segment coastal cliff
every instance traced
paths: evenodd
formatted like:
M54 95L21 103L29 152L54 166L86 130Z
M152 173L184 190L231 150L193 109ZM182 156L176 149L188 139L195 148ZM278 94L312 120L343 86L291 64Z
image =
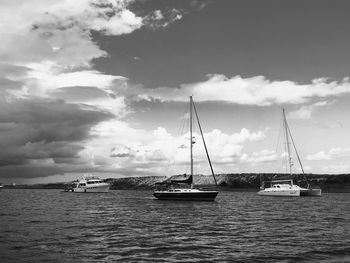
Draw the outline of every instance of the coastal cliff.
M223 190L255 190L259 189L262 180L283 179L289 179L291 175L283 174L269 174L245 173L243 174L219 174L215 176L219 187ZM311 186L315 187L319 186L324 192L350 192L350 174L344 174L333 175L325 174L305 174ZM111 189L152 189L155 183L166 180L166 176L151 176L147 177L132 177L108 179L107 181L111 184ZM194 175L194 184L199 187L202 186L215 185L212 176L206 175ZM306 185L303 174L294 174L293 179L296 184L301 186ZM184 175L175 175L170 178L173 179L179 179L184 178Z

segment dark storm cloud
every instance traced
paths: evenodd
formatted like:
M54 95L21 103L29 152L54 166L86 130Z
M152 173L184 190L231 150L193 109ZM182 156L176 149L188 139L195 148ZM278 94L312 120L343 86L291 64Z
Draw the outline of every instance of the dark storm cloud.
M55 163L62 158L68 160L71 158L77 158L76 153L84 148L80 145L67 142L53 142L47 143L44 141L40 142L28 142L24 145L17 146L11 147L7 147L8 151L2 151L0 154L0 166L5 166L8 164L6 162L8 159L10 164L23 164L28 163L32 160L48 159L52 159Z
M28 72L29 68L22 66L12 65L10 64L0 63L0 76L14 76L18 77L23 76Z
M0 77L0 86L2 90L15 89L20 89L22 84L22 82L18 81L14 81L7 78L4 78Z
M0 63L0 84L1 90L0 88L0 93L3 93L7 91L5 90L12 90L21 89L23 85L23 82L19 80L13 80L23 77L28 72L28 68L20 66L16 66L7 64L4 64Z
M46 176L62 170L56 164L67 164L79 163L77 153L83 149L80 142L91 137L90 130L92 127L100 122L113 118L112 114L100 111L91 107L87 108L77 104L69 104L62 101L47 100L32 98L30 99L18 99L12 102L3 102L0 106L0 146L2 150L0 153L0 177L7 177L12 174L18 176L24 177L39 176ZM42 166L43 170L37 169Z
M0 178L29 178L44 177L57 174L64 174L64 169L58 166L54 165L42 165L38 166L32 165L24 165L20 166L12 166L0 167Z
M14 102L8 103L3 103L0 107L0 123L14 123L18 127L9 134L3 134L11 137L19 134L23 137L25 142L32 141L30 142L43 141L49 142L54 141L78 141L86 138L89 134L89 128L94 125L102 121L112 118L112 114L100 111L95 108L91 107L84 109L79 105L75 104L69 104L62 101L50 101L38 99L19 99Z

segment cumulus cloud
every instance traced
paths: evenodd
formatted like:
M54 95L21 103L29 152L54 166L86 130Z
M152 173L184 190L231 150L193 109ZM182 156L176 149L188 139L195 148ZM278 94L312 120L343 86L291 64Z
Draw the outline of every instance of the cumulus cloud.
M109 88L115 80L126 80L121 76L113 76L90 69L92 59L107 55L92 38L91 34L92 30L98 31L104 34L122 35L130 33L144 25L143 18L135 15L127 6L133 1L122 1L97 0L57 1L52 2L38 0L30 3L26 1L1 1L0 6L0 34L4 36L0 49L1 69L0 82L5 89L2 96L8 100L19 98L34 97L51 98L52 94L60 92L62 88L66 88L65 93L69 93L69 87L93 87L99 89L111 96L106 96L101 102L103 95L88 101L86 97L83 103L98 107L109 104L109 109L116 113L124 107L123 100L115 101L116 96ZM70 101L69 95L64 100L71 102L79 103L77 95L74 101ZM111 105L119 105L111 110Z
M138 29L142 26L143 22L142 18L137 16L132 12L129 10L125 9L121 11L116 15L111 17L108 17L107 15L106 19L103 19L99 18L95 20L92 26L93 29L104 32L105 34L114 35L118 35L127 34L132 32L137 29ZM115 10L114 8L113 11Z
M330 154L329 154L324 151L321 151L314 154L308 155L307 154L306 159L312 161L327 160L331 160L331 158Z
M223 75L215 74L213 75L208 75L208 80L202 82L187 84L183 84L178 88L161 87L150 90L138 90L139 98L151 100L155 99L163 101L187 101L189 95L194 95L197 102L206 101L221 101L245 105L255 105L266 106L276 104L299 104L307 102L314 98L324 98L333 96L337 96L350 93L350 83L347 77L340 82L334 81L330 82L325 79L316 79L308 84L301 84L291 81L271 81L262 76L258 76L249 78L243 78L239 76L228 78Z
M182 12L175 9L163 11L157 10L142 17L135 14L129 7L136 1L128 0L81 0L43 1L37 0L29 2L24 0L6 0L0 2L0 33L3 37L0 52L1 61L21 63L26 62L40 62L44 60L54 61L63 66L86 66L90 64L91 59L107 55L93 40L90 32L94 30L106 35L117 35L128 34L144 26L152 25L152 20L162 21L162 26L166 26L182 18Z
M89 142L86 148L80 153L90 159L90 163L97 169L121 171L125 174L130 175L153 175L157 174L162 175L167 175L185 172L189 165L189 133L179 136L175 136L170 133L163 127L159 127L152 132L145 130L132 128L125 123L118 121L113 122L103 122L93 128L93 131L97 134L103 134L103 136L97 137ZM267 130L261 130L253 132L244 128L236 133L228 134L216 129L204 134L212 162L215 170L215 166L231 166L241 161L245 144L251 142L264 140L266 135ZM195 171L199 173L208 173L209 168L200 135L194 132L195 142L193 150L195 165ZM268 153L263 151L260 156L262 162L262 155ZM141 172L138 170L142 168Z
M156 10L145 18L146 26L150 29L155 30L160 28L164 28L177 21L181 19L182 19L183 16L185 12L183 10L175 9L177 8L174 8L161 12L161 10Z
M273 162L277 160L277 156L275 152L270 150L265 149L258 152L253 152L250 156L246 154L242 155L241 157L241 161L244 162L255 164L269 162Z
M326 160L331 160L336 159L341 157L350 156L350 148L341 148L337 147L339 148L333 148L326 152L327 151L321 151L314 154L311 154L306 157L307 160L315 161Z
M130 33L144 25L143 18L136 15L127 8L131 1L88 0L67 1L63 0L58 2L36 1L29 2L23 1L1 1L0 6L0 34L4 36L0 49L1 69L5 72L1 82L7 81L8 89L17 87L6 95L17 98L29 95L45 97L56 90L63 87L86 86L92 86L109 92L108 88L114 80L126 78L101 73L90 69L92 59L107 55L92 38L91 34L92 30L98 31L104 34L122 35Z
M18 81L21 90L10 94L16 97L28 94L42 96L49 90L72 86L94 86L104 89L110 86L111 81L124 78L120 76L113 76L90 70L92 59L108 55L98 45L91 36L92 30L108 35L116 35L129 34L147 24L147 15L141 18L128 8L135 1L125 0L84 0L70 1L66 0L60 1L31 1L17 1L1 1L0 6L0 33L3 37L0 49L0 59L3 63L1 67L7 72L2 81L6 85L5 81L9 82L13 88ZM170 23L175 19L162 15L162 11L157 10L157 19L161 18ZM21 67L24 71L20 74L16 74L14 67Z
M325 172L334 173L346 173L344 172L348 173L349 169L349 165L345 164L333 164L335 165L331 165L323 167L323 169Z
M332 104L333 102L332 103L325 101L321 101L310 105L300 107L298 110L290 112L288 115L290 118L299 119L310 119L312 115L316 112L318 108L326 106Z

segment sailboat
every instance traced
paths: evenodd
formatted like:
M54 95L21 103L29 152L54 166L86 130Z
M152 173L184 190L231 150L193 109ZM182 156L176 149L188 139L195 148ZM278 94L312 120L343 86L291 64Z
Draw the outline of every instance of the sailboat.
M205 190L194 188L193 181L193 149L194 139L192 135L193 124L193 109L195 114L200 132L205 150L215 184L217 187L217 184L213 169L203 134L201 126L199 120L197 112L192 96L190 96L190 174L188 178L181 180L173 180L161 182L156 184L156 188L154 191L154 196L159 199L164 200L173 200L196 201L214 201L219 191Z
M285 142L288 159L290 179L286 180L281 180L263 181L260 188L259 195L278 196L321 196L321 189L317 188L312 188L309 183L306 176L297 150L287 121L285 113L285 109L283 109L282 114L283 120L283 124L286 142ZM293 183L292 174L292 168L293 164L291 155L290 142L291 141L298 160L299 164L301 168L304 179L307 185L306 189Z

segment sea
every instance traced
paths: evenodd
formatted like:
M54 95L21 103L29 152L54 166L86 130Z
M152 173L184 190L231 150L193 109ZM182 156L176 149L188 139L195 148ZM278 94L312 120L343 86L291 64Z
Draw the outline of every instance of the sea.
M99 194L69 193L56 190L2 189L0 193L0 262L7 262L233 262L350 262L350 193L325 193L320 197L273 197L259 196L254 192L221 191L214 202L178 201L163 201L154 199L151 190L113 190L108 193Z

